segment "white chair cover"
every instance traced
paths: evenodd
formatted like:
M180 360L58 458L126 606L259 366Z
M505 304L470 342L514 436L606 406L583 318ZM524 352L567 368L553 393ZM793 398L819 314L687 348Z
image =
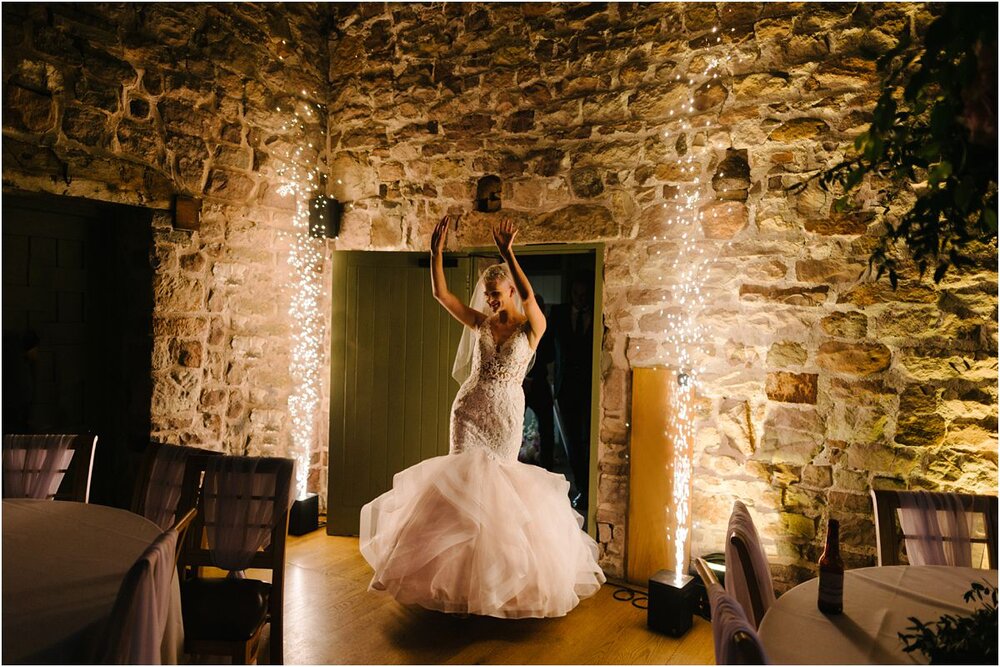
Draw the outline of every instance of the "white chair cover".
M748 664L745 654L738 649L735 636L738 632L746 633L749 640L754 642L761 659L761 664L767 664L766 654L753 624L747 617L741 604L718 584L713 584L708 587L708 592L711 610L711 621L715 650L716 664L727 665Z
M5 435L2 453L3 498L14 498L46 499L55 496L75 452L69 448L75 435Z
M760 538L747 508L741 501L737 500L734 505L728 526L725 550L726 567L725 582L725 590L742 605L747 617L752 621L755 627L759 625L763 618L763 613L776 601L768 562L762 547ZM755 617L749 584L745 573L746 569L752 570L760 597L760 618ZM750 568L745 568L740 555L730 538L734 535L746 545L750 560Z
M965 512L961 499L954 494L931 492L902 492L898 494L900 504L899 517L904 536L906 553L911 565L942 565L972 567L972 543L970 539L972 514Z
M175 552L178 536L177 530L168 530L160 535L147 549L127 573L122 583L108 622L105 642L99 653L98 661L103 664L161 664L161 647L168 620Z
M143 515L165 530L173 524L176 518L177 506L181 495L186 462L189 452L189 448L170 446L161 446L157 452L151 472L143 510Z
M277 471L258 472L259 463L267 460L253 457L219 456L207 462L203 486L203 507L208 546L214 564L221 569L237 572L247 569L256 553L267 546L279 512L287 511L290 504L289 480L281 479ZM274 501L279 496L281 501Z

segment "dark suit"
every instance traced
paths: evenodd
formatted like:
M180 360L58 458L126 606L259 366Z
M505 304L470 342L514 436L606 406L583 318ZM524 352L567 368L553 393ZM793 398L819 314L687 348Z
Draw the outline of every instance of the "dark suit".
M553 470L554 436L553 398L548 376L548 365L555 360L555 346L553 334L548 329L538 342L533 366L529 370L523 383L526 406L531 408L538 420L540 465L549 471Z
M556 350L556 394L565 430L576 488L582 495L582 503L587 504L589 480L592 357L593 353L593 310L588 308L577 312L570 304L555 305L550 319Z

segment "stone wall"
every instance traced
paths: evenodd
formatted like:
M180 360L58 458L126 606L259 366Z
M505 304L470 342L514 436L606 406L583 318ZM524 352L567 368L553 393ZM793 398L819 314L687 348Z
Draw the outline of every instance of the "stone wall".
M287 417L289 336L286 252L294 202L277 194L277 170L291 150L313 143L317 148L300 156L303 163L316 164L323 158L325 121L290 126L291 110L307 103L320 111L326 95L326 10L313 5L105 4L5 4L3 6L3 182L5 191L37 192L125 203L152 208L155 245L152 438L231 452L270 455L289 455L289 425ZM170 210L176 194L203 198L201 226L194 232L174 229ZM326 451L314 453L313 489L324 490ZM317 417L325 434L326 417Z
M989 491L997 488L996 249L984 251L983 270L950 275L939 286L907 279L894 291L885 283L859 279L873 243L871 214L832 214L829 199L815 186L792 196L785 189L841 157L855 134L864 129L880 89L874 62L907 24L922 29L931 18L924 6L790 3L676 4L339 5L330 42L330 164L332 192L349 206L339 247L425 250L432 226L445 212L470 211L477 179L491 173L503 180L504 211L522 226L522 241L605 241L605 272L598 517L603 566L613 575L622 575L626 509L630 367L677 361L667 343L669 314L678 312L676 274L681 229L665 223L675 212L677 187L700 180L703 220L695 246L716 258L709 271L700 323L709 332L695 353L701 374L693 499L694 554L719 550L733 499L746 500L765 538L780 588L813 572L829 516L841 519L845 558L851 567L874 562L874 532L868 490L873 485ZM468 214L453 239L455 247L488 244L488 215ZM714 85L688 84L712 57L731 56ZM681 159L694 156L694 170L682 171ZM700 130L684 130L681 115Z
M818 555L827 516L840 517L849 565L873 562L874 533L867 492L871 484L983 491L997 488L997 281L995 248L984 251L984 270L951 274L939 286L907 279L897 289L857 278L873 242L870 214L831 214L829 199L813 186L794 196L784 190L838 158L865 124L880 87L873 62L907 23L923 28L931 17L922 5L712 4L179 5L4 5L3 178L5 191L46 192L155 208L154 437L237 452L288 454L289 330L285 261L292 203L276 193L277 166L294 148L307 148L302 162L327 166L330 192L349 205L337 249L426 249L432 225L444 213L470 210L477 178L490 173L503 179L504 208L522 228L522 241L605 241L598 527L604 568L621 576L625 535L630 367L677 361L668 344L667 317L681 308L675 268L682 229L668 224L680 186L704 183L696 247L717 258L709 270L700 322L708 333L695 351L701 375L694 481L694 554L719 549L733 498L750 503L782 588L809 574ZM176 193L203 197L202 226L194 232L174 230L168 210ZM452 241L458 246L488 244L486 215L466 215ZM329 102L327 122L289 127L290 108ZM723 54L731 56L714 85L684 83L683 79ZM313 458L313 489L324 491L326 451Z

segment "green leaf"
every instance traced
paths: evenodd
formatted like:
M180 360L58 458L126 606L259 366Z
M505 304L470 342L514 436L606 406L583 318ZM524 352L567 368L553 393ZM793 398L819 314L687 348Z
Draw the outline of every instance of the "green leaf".
M952 167L950 162L942 161L931 168L928 174L928 180L930 184L935 185L948 179L952 173Z

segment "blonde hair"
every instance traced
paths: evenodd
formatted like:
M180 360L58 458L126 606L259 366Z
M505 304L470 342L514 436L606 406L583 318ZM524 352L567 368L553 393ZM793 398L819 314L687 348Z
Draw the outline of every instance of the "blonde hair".
M504 263L499 263L488 266L483 272L481 276L483 283L495 283L505 281L513 282L512 277L506 264Z

